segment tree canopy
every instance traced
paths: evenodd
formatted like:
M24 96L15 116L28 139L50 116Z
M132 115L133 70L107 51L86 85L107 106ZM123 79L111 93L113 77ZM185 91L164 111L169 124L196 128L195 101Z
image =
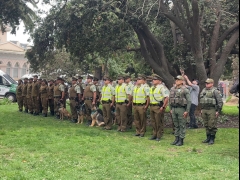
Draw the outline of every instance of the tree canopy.
M174 81L173 77L180 73L181 68L185 70L186 74L194 78L198 78L202 85L207 77L213 78L216 83L222 74L226 63L231 53L238 53L239 24L238 7L238 1L234 0L219 1L219 0L210 1L204 0L200 1L196 0L189 1L185 0L175 0L171 1L163 0L74 0L70 1L61 1L52 7L48 16L40 21L32 36L34 44L33 48L26 54L30 63L37 67L40 62L43 66L48 60L56 49L64 49L76 58L74 60L80 63L84 61L89 57L99 56L102 59L107 59L116 52L125 53L134 51L136 54L140 53L147 64L152 68L154 72L162 76L167 86L171 87ZM137 61L142 58L136 58Z

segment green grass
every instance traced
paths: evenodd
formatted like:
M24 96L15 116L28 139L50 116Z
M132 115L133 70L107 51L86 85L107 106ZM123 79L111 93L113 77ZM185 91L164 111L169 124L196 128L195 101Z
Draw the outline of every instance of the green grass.
M222 109L222 112L220 112L224 115L237 116L239 115L239 108L236 106L230 106L224 105Z
M147 140L151 135L151 131L148 127L145 138L140 138L133 136L134 130L124 133L118 133L115 126L113 131L105 131L97 127L88 127L84 125L79 125L73 124L68 121L60 121L56 120L52 117L45 118L17 112L17 105L12 104L10 105L0 105L0 175L1 179L21 180L28 179L40 180L44 179L69 180L81 179L86 180L118 180L148 179L146 180L175 179L182 180L189 179L194 180L231 179L239 179L239 129L219 129L217 135L215 145L209 146L200 142L205 138L205 130L201 129L187 130L184 146L180 147L169 145L175 139L170 133L172 129L166 129L163 137L160 142Z

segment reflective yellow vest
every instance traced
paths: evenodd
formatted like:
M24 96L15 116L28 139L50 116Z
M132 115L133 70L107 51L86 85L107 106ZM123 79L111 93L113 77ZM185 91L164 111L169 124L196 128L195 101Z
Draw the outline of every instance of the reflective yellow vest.
M146 95L144 91L144 87L142 84L139 88L139 86L135 86L134 88L133 95L133 103L138 103L142 104L146 103Z
M126 86L126 84L121 84L123 85L117 85L115 89L115 99L117 100L114 100L118 103L125 102L126 99L127 101L127 95L125 90Z
M162 95L161 90L163 89L163 85L157 85L157 87L152 86L150 90L150 103L153 104L157 104L161 101L163 101L164 96Z
M102 96L101 100L106 101L111 100L112 96L111 89L111 85L107 85L106 87L105 84L102 88Z

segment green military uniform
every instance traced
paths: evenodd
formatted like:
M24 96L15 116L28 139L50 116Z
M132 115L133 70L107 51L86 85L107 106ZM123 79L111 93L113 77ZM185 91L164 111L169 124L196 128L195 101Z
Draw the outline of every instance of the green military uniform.
M80 94L81 94L80 88L78 84L74 84L69 90L69 94L70 106L72 117L73 120L72 120L75 124L77 121L78 117L76 108L77 102L81 101L80 100L78 96ZM77 81L77 79L75 78L73 78L73 81Z
M64 92L64 86L60 83L54 86L54 112L57 118L59 118L59 106L58 104L60 99L62 99L62 92Z
M41 98L42 108L43 108L42 112L44 117L47 117L48 107L48 96L49 96L48 94L49 90L47 85L41 85L39 92L40 92Z
M84 90L84 101L86 109L86 117L88 121L89 125L91 121L91 114L92 104L94 92L96 92L96 87L92 82L88 84L87 84Z
M153 130L153 137L150 139L159 139L162 137L164 129L164 111L161 112L160 109L162 106L165 110L165 107L163 107L164 102L164 98L169 97L169 91L166 86L162 85L164 84L159 84L156 86L152 86L150 90L150 111L151 123Z
M36 81L35 80L32 84L32 93L33 109L34 115L39 115L39 108L40 110L39 104L40 106L39 99L39 89L40 87L38 82Z
M133 98L133 105L134 115L136 130L136 136L138 135L142 137L143 137L146 131L146 109L144 109L146 105L146 98L149 97L149 88L148 88L142 84L134 87L132 94Z
M50 111L51 115L54 115L54 85L52 84L48 86L48 104Z
M127 127L131 129L132 127L133 119L132 108L132 104L128 106L127 109L127 121L128 119L127 123ZM126 84L128 89L129 89L131 94L132 94L134 88L134 84L133 86L132 82L128 82L130 83ZM127 99L128 101L130 100L128 99Z
M101 101L102 105L103 115L105 126L104 128L108 130L110 130L112 127L112 122L111 105L113 96L115 96L115 90L112 86L111 84L107 84L109 85L105 85L102 87L101 94Z
M174 145L183 145L183 139L185 138L186 128L186 118L183 117L184 112L188 112L189 114L191 103L190 93L189 90L184 86L182 85L178 87L172 87L170 91L170 95L169 102L170 108L172 112L172 116L174 124L175 129L175 133L174 134L176 138L176 140L171 144ZM175 79L183 80L185 79L181 76L177 76L177 78Z
M219 91L214 87L210 87L212 88L204 88L200 94L200 103L202 111L202 116L206 130L206 134L207 138L205 141L202 142L206 143L213 144L215 139L215 137L217 130L217 121L216 112L220 113L223 105L223 102ZM207 78L206 83L214 83L213 79L208 79Z
M118 131L124 132L126 131L127 123L127 101L128 95L131 95L131 91L130 90L126 85L125 83L120 84L122 85L118 84L116 85L115 89L115 93L116 111L116 118L118 122L117 121L118 127ZM124 79L123 77L119 77L120 79Z
M27 85L27 102L28 110L30 114L33 114L33 110L32 99L32 81L29 81Z
M28 113L28 109L27 98L27 91L28 83L26 82L27 83L23 82L25 83L22 85L22 91L23 105L25 109L25 112Z
M20 85L19 83L16 90L16 94L18 106L20 112L22 112L23 108L23 104L22 89L23 87L22 82Z

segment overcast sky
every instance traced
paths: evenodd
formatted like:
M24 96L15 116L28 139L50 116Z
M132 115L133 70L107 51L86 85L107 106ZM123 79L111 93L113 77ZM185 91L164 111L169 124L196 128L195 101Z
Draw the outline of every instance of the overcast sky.
M18 31L17 29L16 34L11 34L9 31L7 34L7 41L19 41L21 43L27 43L32 44L32 40L31 42L27 42L27 41L30 37L30 35L28 34L24 34L24 25L22 22L19 26ZM37 5L39 9L49 10L50 8L50 6L44 5L41 4L42 0L40 0L38 4ZM55 0L51 0L49 1L53 1Z

